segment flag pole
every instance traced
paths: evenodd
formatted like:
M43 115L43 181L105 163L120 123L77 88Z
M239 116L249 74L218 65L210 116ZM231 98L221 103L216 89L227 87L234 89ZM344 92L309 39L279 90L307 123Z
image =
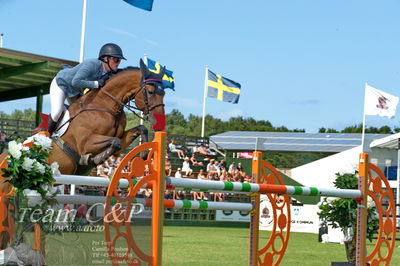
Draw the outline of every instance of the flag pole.
M362 131L362 136L361 145L362 151L360 152L364 153L364 149L365 135L365 125L366 119L365 108L366 94L367 82L365 82L364 97L364 103L363 114Z
M83 0L83 7L82 24L81 35L80 52L80 56L79 61L80 63L83 62L84 55L85 37L86 22L87 10L87 0Z
M205 121L205 112L206 100L208 88L207 82L208 78L208 67L206 64L205 69L205 73L204 90L203 104L202 117L202 122L201 137L204 137Z

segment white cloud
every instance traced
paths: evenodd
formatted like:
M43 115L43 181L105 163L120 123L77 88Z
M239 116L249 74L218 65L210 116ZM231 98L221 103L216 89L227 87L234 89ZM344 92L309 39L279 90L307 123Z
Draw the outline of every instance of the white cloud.
M152 45L156 46L160 45L157 42L149 39L145 39L141 38L135 34L131 32L130 32L120 29L110 27L106 27L106 29L117 34L122 35L128 36L131 37L142 40L143 41Z
M138 38L138 36L133 33L120 29L112 28L110 27L106 27L106 29L113 32L117 34L124 35L136 38Z
M243 110L239 109L233 109L231 110L219 113L216 117L221 119L223 120L227 120L232 117L243 116Z

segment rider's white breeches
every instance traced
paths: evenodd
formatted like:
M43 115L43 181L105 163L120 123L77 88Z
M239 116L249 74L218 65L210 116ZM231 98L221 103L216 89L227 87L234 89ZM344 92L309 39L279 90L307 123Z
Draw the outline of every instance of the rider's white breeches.
M66 96L62 90L58 85L55 78L54 78L51 83L50 88L50 92L51 112L51 116L53 120L53 121L57 121L61 115L64 107L64 102L66 98Z

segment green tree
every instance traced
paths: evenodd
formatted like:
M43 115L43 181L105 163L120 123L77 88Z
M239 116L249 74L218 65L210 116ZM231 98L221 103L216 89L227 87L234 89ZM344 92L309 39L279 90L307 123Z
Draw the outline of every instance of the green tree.
M341 133L361 133L362 131L362 124L357 124L359 125L349 126L347 127L342 130Z
M349 262L355 262L356 248L356 239L355 235L357 223L356 221L357 213L357 203L355 200L351 199L342 198L330 201L325 198L319 207L320 211L318 215L325 225L330 225L334 228L340 228L345 235L345 247L347 258ZM336 174L336 178L334 182L334 186L339 189L357 189L358 183L358 172L356 171L353 173ZM373 206L368 206L367 236L370 241L372 241L373 234L377 233L379 226L379 220L376 215L376 208Z
M383 126L379 128L379 133L382 134L393 134L393 133L392 129L388 126Z

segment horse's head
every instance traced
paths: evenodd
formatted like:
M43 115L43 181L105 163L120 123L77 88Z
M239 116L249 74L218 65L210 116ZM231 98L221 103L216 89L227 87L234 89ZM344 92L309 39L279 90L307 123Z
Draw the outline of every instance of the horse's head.
M111 78L101 90L105 94L117 104L117 109L120 109L128 103L129 101L134 100L137 109L143 112L153 125L153 129L159 130L163 130L165 126L165 114L163 101L165 93L162 83L162 78L165 72L165 67L158 73L154 73L149 70L142 60L140 60L140 72L138 68L127 68L119 72L115 77Z
M165 73L165 66L157 73L151 72L141 58L140 63L140 69L142 74L141 83L140 85L142 93L136 93L135 98L136 107L141 110L144 114L150 121L153 125L153 129L159 130L163 130L165 126L165 113L163 100L164 100L165 91L162 83L162 79Z

